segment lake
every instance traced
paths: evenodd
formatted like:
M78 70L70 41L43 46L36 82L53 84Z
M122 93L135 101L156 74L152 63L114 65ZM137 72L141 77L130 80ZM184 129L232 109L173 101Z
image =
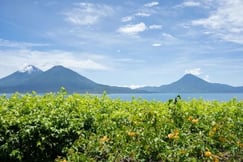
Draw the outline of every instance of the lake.
M181 94L178 95L180 95L182 99L187 100L195 99L199 99L201 98L205 100L213 100L224 101L228 101L232 99L233 98L235 98L239 100L243 100L243 93L185 93ZM110 94L108 95L112 98L119 98L123 100L131 100L132 98L132 97L145 99L148 100L167 101L167 100L175 98L178 94L176 93L138 93L134 94Z
M235 98L239 100L243 100L243 93L181 93L183 94L179 94L180 95L182 99L187 100L196 99L213 100L224 101L228 101L232 99L233 98ZM118 98L122 100L130 100L134 97L135 98L140 98L148 100L165 101L175 98L178 94L177 93L130 93L128 94L108 94L109 97L116 99ZM12 95L10 94L5 94L8 97ZM99 94L94 94L99 96L101 95ZM3 95L3 94L0 94L0 96Z

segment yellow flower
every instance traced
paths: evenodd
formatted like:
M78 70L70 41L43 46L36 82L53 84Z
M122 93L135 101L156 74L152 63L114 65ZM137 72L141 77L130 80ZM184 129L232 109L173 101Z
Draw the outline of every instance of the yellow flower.
M187 120L190 121L192 121L190 122L194 124L198 123L199 119L195 119L191 116L189 116Z
M172 138L176 140L180 138L178 137L180 136L176 135Z
M106 136L102 136L104 137L100 138L100 142L103 143L109 140L110 139Z
M211 157L212 155L213 154L209 151L205 151L204 154L205 157Z
M179 139L179 135L178 137L179 134L179 131L177 130L174 131L174 132L167 135L169 139Z
M243 142L242 144L239 140L237 143L241 149L242 147L243 149Z
M128 136L133 137L137 135L137 133L135 132L131 132L133 131L129 132L128 133L127 132Z
M193 119L192 115L191 117L190 115L187 120L190 121Z
M218 158L214 156L213 158L213 162L219 162L219 159Z
M212 128L209 133L209 136L213 136L216 132L217 131L217 127L216 126Z
M171 139L173 139L174 135L174 133L170 133L169 135L168 133L168 138Z
M193 119L192 118L191 123L195 124L198 123L199 119Z

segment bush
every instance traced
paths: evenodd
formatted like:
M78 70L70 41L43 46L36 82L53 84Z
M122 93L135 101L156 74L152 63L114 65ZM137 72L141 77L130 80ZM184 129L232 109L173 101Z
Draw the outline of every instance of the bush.
M148 101L140 99L133 99L130 101L122 101L118 99L111 99L105 95L100 97L88 95L78 95L80 94L67 95L65 91L61 91L56 94L50 93L40 96L35 93L22 95L17 93L8 98L3 96L0 97L0 161L11 161L16 162L29 161L33 162L44 161L144 161L239 161L243 159L242 151L243 145L243 102L233 99L227 102L196 100L184 101L177 97L176 100L169 100L168 102Z

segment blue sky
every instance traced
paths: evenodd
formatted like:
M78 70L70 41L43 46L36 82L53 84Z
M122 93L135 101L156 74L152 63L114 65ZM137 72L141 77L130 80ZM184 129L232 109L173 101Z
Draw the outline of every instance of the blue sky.
M134 87L148 85L157 85L167 84L177 80L186 73L191 73L211 82L218 82L238 86L243 85L243 0L170 0L166 1L132 0L115 1L111 0L91 0L87 1L69 0L0 0L0 77L3 77L29 64L32 64L45 71L55 65L63 65L99 83L113 85Z

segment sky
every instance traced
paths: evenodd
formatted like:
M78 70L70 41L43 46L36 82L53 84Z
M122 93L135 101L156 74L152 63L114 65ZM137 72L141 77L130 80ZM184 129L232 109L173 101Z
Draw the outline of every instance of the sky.
M33 65L45 71L56 65L63 65L96 82L109 85L126 86L134 88L142 86L158 86L171 83L177 80L187 73L193 74L210 82L227 84L235 86L243 86L243 0L162 0L158 1L142 0L90 0L86 1L80 0L0 0L0 79L28 65Z

